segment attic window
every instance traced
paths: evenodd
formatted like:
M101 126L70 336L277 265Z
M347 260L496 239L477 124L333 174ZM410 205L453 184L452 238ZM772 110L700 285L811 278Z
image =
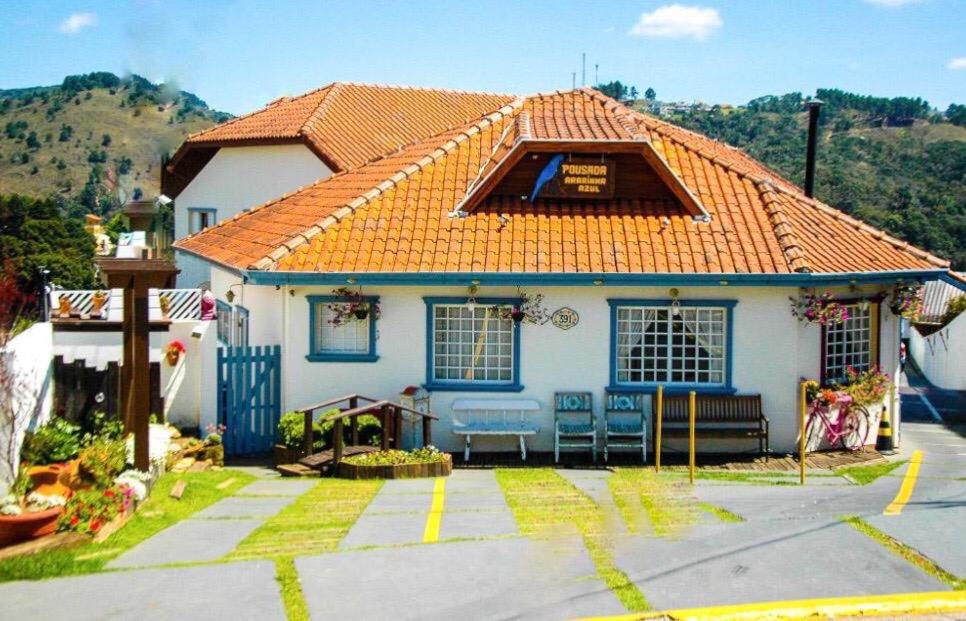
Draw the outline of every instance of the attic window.
M194 234L202 231L212 226L216 223L216 216L217 212L216 208L199 207L197 208L188 208L189 226L189 233Z

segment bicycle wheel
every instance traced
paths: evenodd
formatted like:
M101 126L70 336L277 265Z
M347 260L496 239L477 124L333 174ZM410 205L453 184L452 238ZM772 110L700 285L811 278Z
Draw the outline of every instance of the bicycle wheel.
M850 450L854 451L862 449L868 441L870 429L870 416L867 410L863 407L851 407L845 415L843 423L841 440L844 447Z

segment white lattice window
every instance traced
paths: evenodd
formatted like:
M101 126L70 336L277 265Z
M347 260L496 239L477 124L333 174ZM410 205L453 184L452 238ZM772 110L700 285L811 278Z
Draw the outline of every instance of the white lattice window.
M319 303L315 316L316 324L315 334L316 336L315 351L319 353L340 354L368 354L370 350L370 326L371 316L364 319L353 319L345 323L334 325L331 320L336 316L329 303Z
M493 306L457 304L435 304L432 310L432 322L433 380L440 382L471 382L501 384L511 384L514 380L514 324L511 318L501 319L498 312Z
M859 371L868 370L873 364L874 327L873 317L874 313L872 305L846 305L850 318L840 324L829 324L825 326L825 345L824 358L825 380L829 382L842 381L846 376L846 369L850 366Z
M216 319L218 340L224 344L228 345L232 345L232 309L230 305L218 300L216 304Z
M728 309L709 307L681 307L676 312L669 306L619 306L616 310L615 378L618 383L631 384L649 383L722 385L726 384L727 324Z

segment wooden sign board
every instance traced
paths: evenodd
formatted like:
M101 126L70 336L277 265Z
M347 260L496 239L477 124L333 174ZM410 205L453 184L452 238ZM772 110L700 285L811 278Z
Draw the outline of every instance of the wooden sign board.
M571 158L563 161L560 165L555 176L541 190L538 196L550 198L605 199L613 198L615 190L615 174L616 168L614 160L605 158Z

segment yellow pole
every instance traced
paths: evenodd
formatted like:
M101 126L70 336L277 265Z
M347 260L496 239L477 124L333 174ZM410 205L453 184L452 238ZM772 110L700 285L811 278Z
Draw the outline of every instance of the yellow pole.
M799 450L800 472L800 484L804 486L806 478L806 466L805 462L806 442L806 417L807 413L806 394L806 382L802 381L800 385L800 435Z
M689 396L689 476L690 482L693 486L695 479L695 436L696 414L696 391L690 391Z
M660 472L661 462L662 429L663 409L663 386L657 386L656 400L655 425L656 429L654 445L655 457L655 468L656 472Z
M894 415L895 395L896 387L895 383L890 384L888 408L889 420L892 435L891 440L892 450L898 450L898 426Z

